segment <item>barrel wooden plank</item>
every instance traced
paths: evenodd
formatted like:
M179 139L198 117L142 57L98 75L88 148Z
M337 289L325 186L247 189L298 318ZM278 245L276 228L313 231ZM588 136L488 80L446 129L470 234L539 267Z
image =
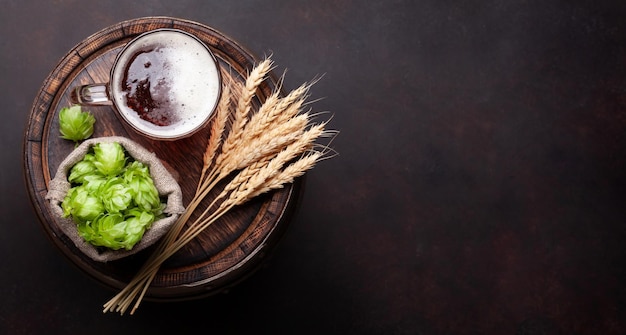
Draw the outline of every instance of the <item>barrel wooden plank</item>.
M90 36L67 54L46 80L33 104L28 127L24 139L25 173L32 201L46 232L67 258L88 274L112 288L120 289L129 281L150 253L151 248L129 258L107 263L98 263L87 258L61 232L45 201L48 182L54 175L59 164L74 149L74 144L59 137L58 113L61 108L71 105L70 94L73 87L88 83L103 83L108 81L110 69L119 50L132 38L149 30L166 27L184 30L197 36L215 52L224 81L243 82L246 74L258 60L235 42L210 27L190 21L164 17L133 19L119 23ZM300 180L292 185L260 197L233 210L167 261L161 269L147 295L147 299L162 300L195 298L214 293L239 281L256 268L282 235L297 201ZM179 178L185 205L192 199L201 170L203 153L209 134L208 127L188 138L176 141L156 141L143 137L119 120L111 106L89 106L84 108L93 113L97 120L93 136L98 137L115 135L129 137L155 153ZM259 92L255 107L275 88L275 79L264 83Z

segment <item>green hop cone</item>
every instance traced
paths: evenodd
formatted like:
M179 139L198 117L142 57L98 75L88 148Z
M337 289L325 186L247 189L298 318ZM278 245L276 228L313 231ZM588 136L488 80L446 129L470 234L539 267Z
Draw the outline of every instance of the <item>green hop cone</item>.
M163 209L163 205L160 200L159 194L149 173L149 168L140 162L134 161L126 168L126 170L123 175L124 179L129 186L135 202L140 209L155 213L155 215L160 215Z
M98 197L91 194L90 193L85 185L80 185L69 190L62 203L62 208L66 218L70 215L79 221L89 221L93 220L104 211L104 206L102 202Z
M82 112L80 105L74 105L74 106L62 108L59 113L59 121L61 137L64 139L71 140L75 142L89 138L93 134L94 128L95 118L90 112Z
M141 240L145 232L151 225L155 217L149 213L136 210L130 210L128 214L124 215L117 213L102 214L91 222L82 222L78 224L78 230L80 235L88 242L95 246L100 246L109 248L115 250L123 249L130 250Z
M90 222L83 222L78 224L78 230L80 235L88 242L95 246L101 246L117 250L124 247L125 231L126 224L123 215L119 213L112 214L102 214Z
M70 171L70 175L68 177L68 181L71 183L77 183L82 184L86 182L85 178L96 175L102 176L101 175L94 164L95 158L93 154L87 154L84 158L73 166Z
M74 187L69 189L62 202L61 205L63 212L63 217L66 218L71 216L73 209L73 200L76 196L77 191L77 187Z
M147 212L136 209L133 209L128 212L125 219L126 224L125 231L125 248L130 249L137 243L141 240L146 230L149 229L156 218L152 213Z
M130 187L125 183L124 179L117 177L113 177L100 184L98 191L98 193L103 203L106 210L110 213L118 213L127 209L133 200Z
M93 147L95 159L93 163L99 172L106 176L114 176L122 172L126 164L126 156L123 148L118 142L112 142L110 143L98 143Z
M98 173L91 175L85 176L83 179L84 181L82 185L87 189L89 193L100 198L101 196L102 185L107 182L108 178Z

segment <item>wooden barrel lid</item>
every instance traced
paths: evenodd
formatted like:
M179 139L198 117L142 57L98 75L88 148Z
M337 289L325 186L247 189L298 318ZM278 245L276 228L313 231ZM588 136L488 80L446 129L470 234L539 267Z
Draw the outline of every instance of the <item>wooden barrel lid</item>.
M44 229L57 247L79 268L108 287L120 290L131 279L150 253L150 249L121 260L105 263L96 262L82 254L61 231L45 200L49 182L61 161L73 150L74 144L59 137L58 111L63 107L70 106L70 91L74 86L92 83L106 83L109 79L109 72L116 55L127 42L141 33L160 28L175 28L192 33L209 46L218 60L222 76L241 83L258 60L238 44L214 29L198 23L169 17L151 17L125 21L98 32L79 44L64 57L44 82L32 106L24 140L25 175L30 197ZM150 300L176 300L196 298L216 293L237 283L257 268L282 235L293 212L302 180L284 188L259 197L233 210L211 226L201 235L172 257L162 266L146 296ZM151 140L140 135L118 120L111 106L90 106L85 108L93 113L97 120L93 137L114 136L128 137L154 152L179 178L185 205L192 199L201 170L203 154L209 134L208 127L188 138L172 142ZM276 86L276 78L272 77L261 86L254 108L269 95Z

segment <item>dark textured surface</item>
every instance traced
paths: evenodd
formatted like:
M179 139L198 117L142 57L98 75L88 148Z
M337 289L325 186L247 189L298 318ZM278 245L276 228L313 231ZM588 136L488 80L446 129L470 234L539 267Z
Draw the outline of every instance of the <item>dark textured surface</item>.
M0 334L78 333L113 334L210 332L215 333L374 334L626 334L626 223L626 19L626 4L621 1L322 1L207 1L97 2L61 1L5 1L0 12L0 113L1 162L0 225ZM325 74L313 88L314 110L333 113L332 126L342 131L333 145L341 155L316 167L309 175L299 212L269 265L226 294L194 302L163 304L145 303L134 317L100 314L101 305L114 294L96 284L67 262L46 238L31 207L22 176L22 136L30 106L43 80L67 51L89 35L124 19L161 14L198 21L220 30L259 55L272 53L280 72L287 68L286 89Z

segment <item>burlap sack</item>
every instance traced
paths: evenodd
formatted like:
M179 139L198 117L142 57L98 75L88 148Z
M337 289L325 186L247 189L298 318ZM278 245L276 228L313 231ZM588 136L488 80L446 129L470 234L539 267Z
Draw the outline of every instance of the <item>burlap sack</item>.
M74 243L81 251L95 261L104 262L116 260L136 253L153 244L167 232L184 210L182 199L182 192L178 184L156 156L155 154L149 151L130 139L122 137L101 137L87 140L82 143L65 158L59 166L55 176L49 183L49 189L46 197L61 229ZM155 185L161 196L167 198L165 211L166 217L156 221L152 225L145 233L141 241L136 244L131 250L107 250L98 249L84 240L78 233L75 222L70 218L62 218L63 211L60 205L71 186L67 179L69 171L74 165L82 159L93 145L100 142L117 142L124 147L130 156L148 166Z

